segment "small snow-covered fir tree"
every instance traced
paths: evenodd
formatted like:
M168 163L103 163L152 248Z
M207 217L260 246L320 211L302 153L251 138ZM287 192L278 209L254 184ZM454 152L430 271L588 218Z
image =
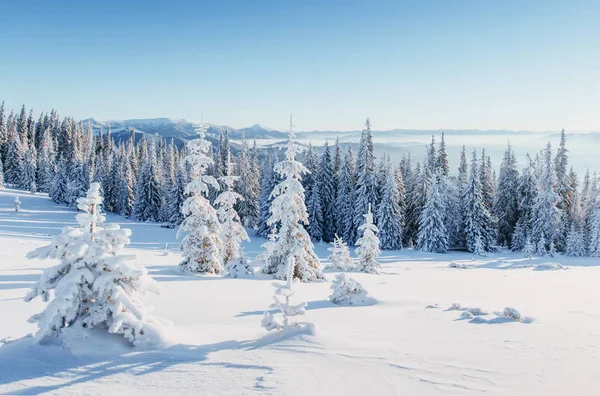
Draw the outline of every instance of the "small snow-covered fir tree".
M270 307L279 309L281 313L281 317L277 317L269 312L265 312L261 324L267 331L297 329L305 328L310 332L314 331L314 326L309 323L298 323L290 322L290 318L296 316L305 314L305 308L307 304L303 302L295 304L291 304L291 298L294 294L292 289L293 287L293 274L295 266L295 256L288 256L288 262L286 266L287 282L282 284L278 283L274 284L276 288L274 296L274 302Z
M443 174L438 171L436 175L432 175L426 203L419 220L419 228L417 248L426 252L443 253L447 252L448 246L448 235L444 219L445 207L445 199L440 190L440 185L443 184Z
M223 244L222 254L223 264L226 271L233 277L237 277L253 274L253 270L243 253L242 242L250 240L246 232L234 207L238 201L244 200L241 195L233 191L234 183L239 180L239 176L233 176L233 168L234 164L231 161L230 154L228 154L228 159L225 165L224 175L218 179L223 185L221 192L215 201L215 205L218 206L217 214L221 223L221 240Z
M525 240L524 246L522 250L523 253L525 257L530 258L534 255L535 251L535 247L531 240L529 236L527 236Z
M270 209L271 216L268 221L269 226L279 224L273 241L268 245L269 249L265 258L265 265L263 272L270 274L279 279L288 278L287 265L291 262L295 263L292 271L293 277L306 282L325 278L320 269L320 262L314 251L314 247L303 225L308 222L308 215L304 197L304 189L301 183L302 175L308 172L307 168L295 158L300 149L294 141L294 135L292 121L290 115L290 124L289 139L285 159L275 165L274 169L280 176L282 181L276 185L272 193L273 199Z
M368 212L363 215L365 221L359 228L361 235L356 244L359 247L355 250L358 256L358 270L364 272L378 274L382 268L376 259L380 254L380 250L379 246L380 242L376 234L378 232L378 228L373 223L373 216L370 205L368 205Z
M60 235L56 236L50 245L39 248L28 254L28 258L59 259L60 264L45 269L40 279L26 296L25 300L29 301L39 296L45 301L52 299L44 311L33 316L30 321L38 324L37 339L60 334L63 328L79 325L88 328L104 328L110 333L120 334L133 344L163 342L164 338L158 321L149 314L149 308L144 301L147 293L158 293L158 285L147 273L146 269L133 261L134 256L116 255L118 251L129 243L130 229L120 229L119 225L104 223L105 217L98 209L103 200L99 193L99 183L92 183L86 197L78 198L78 207L82 212L76 216L78 227L65 227Z
M330 252L329 261L330 259L330 264L326 266L325 271L347 271L351 270L354 266L352 258L350 256L350 252L348 247L341 237L336 234L331 248L327 248Z
M220 236L220 226L217 213L206 197L209 190L209 185L218 190L219 186L214 177L204 174L213 161L208 155L210 150L210 142L205 139L207 126L203 123L197 130L199 137L187 143L188 154L186 160L191 166L191 180L185 188L185 193L189 195L182 205L182 213L185 217L179 228L178 236L183 233L187 233L180 246L184 259L179 265L185 272L196 272L218 274L223 271L222 256L223 245Z
M13 207L16 213L20 212L21 202L18 196L15 196L15 198L13 202Z
M365 288L358 282L342 273L338 275L333 279L331 287L333 292L329 297L329 299L333 304L351 306L371 305L376 301L371 297L369 295Z

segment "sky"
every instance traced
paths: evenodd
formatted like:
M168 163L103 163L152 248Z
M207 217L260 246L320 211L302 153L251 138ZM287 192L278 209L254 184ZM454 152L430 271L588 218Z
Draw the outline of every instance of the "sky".
M5 99L7 108L19 108L24 103L37 113L56 108L61 115L100 120L169 117L199 121L203 112L208 122L242 128L256 123L284 130L291 112L299 130L358 130L369 116L374 129L482 129L599 131L600 119L600 1L470 0L357 1L353 0L195 1L68 1L2 0L0 7L0 101Z

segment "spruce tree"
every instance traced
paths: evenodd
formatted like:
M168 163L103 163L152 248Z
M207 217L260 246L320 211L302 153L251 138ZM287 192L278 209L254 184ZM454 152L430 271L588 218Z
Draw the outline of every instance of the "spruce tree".
M517 197L519 203L518 210L519 215L511 241L511 249L515 251L524 250L528 237L531 242L531 235L533 224L533 207L538 195L537 180L535 173L534 164L532 160L528 156L528 166L523 170L517 190Z
M320 262L314 251L314 247L303 225L308 223L308 215L304 195L304 189L301 183L302 175L308 173L308 169L295 158L301 148L294 142L294 135L292 121L290 115L290 130L285 159L275 165L274 170L281 177L282 181L276 185L272 194L274 198L270 207L271 216L268 221L269 226L278 224L278 228L273 234L273 240L266 244L267 250L263 272L270 274L279 279L288 279L288 283L294 278L307 282L325 278L320 269Z
M561 212L557 205L560 199L559 195L555 192L555 186L556 180L551 153L551 146L549 142L543 153L542 171L539 186L539 191L532 209L532 240L536 244L538 254L541 254L544 249L549 250L551 244L556 244L560 230Z
M443 253L447 252L449 243L448 238L448 234L445 223L446 200L440 187L444 182L443 168L438 168L437 173L432 176L426 202L419 219L419 227L417 249L428 252L439 253Z
M512 247L512 238L519 215L518 189L519 183L519 174L516 165L516 160L511 146L509 145L504 155L500 169L497 193L494 202L493 211L498 220L498 244Z
M184 192L189 195L182 207L182 213L185 217L179 228L178 236L186 232L180 247L183 259L179 264L183 271L218 274L223 271L222 256L223 245L220 236L220 225L217 213L206 197L209 191L209 186L219 189L217 182L213 177L205 174L208 166L213 162L208 156L210 149L210 143L205 137L207 126L203 123L197 130L199 137L187 143L187 154L186 161L191 165L191 179Z
M495 240L493 220L483 200L482 193L481 178L480 178L476 151L473 152L468 184L463 200L465 207L465 228L466 246L468 251L476 254L480 254L495 250Z
M180 225L183 220L183 216L181 212L185 198L186 200L185 188L188 182L186 168L184 163L178 165L174 183L169 193L168 203L169 205L169 217L168 222L172 225Z
M278 176L273 170L273 163L271 155L266 155L264 160L263 167L261 174L261 187L259 201L260 201L258 225L256 233L259 236L266 238L271 234L272 228L268 223L268 220L270 216L270 211L269 211L273 197L272 192L274 188L278 183Z
M158 164L155 157L156 151L153 144L149 149L148 157L140 170L140 174L138 180L135 191L134 217L141 221L159 221L160 217L160 209L162 202L162 187L159 178Z
M350 144L348 147L340 173L338 187L338 191L336 200L337 214L341 238L346 241L352 241L356 240L356 229L354 225L354 205L355 173L353 152Z
M329 243L333 241L335 233L335 221L334 214L336 210L335 191L335 172L333 159L331 155L329 144L326 141L320 164L318 185L319 183L319 191L322 209L322 240Z
M377 214L377 222L379 231L380 247L385 250L398 250L402 248L402 215L400 205L400 193L397 185L395 181L395 175L389 157L387 157L384 169L385 178L381 188L381 199Z
M358 256L358 264L357 269L362 272L378 274L381 270L381 265L375 260L380 254L380 242L377 236L378 230L377 226L375 226L371 207L368 203L367 208L367 212L363 215L364 223L358 228L361 235L356 244L357 246L356 253Z
M39 341L47 336L58 335L66 328L80 327L101 329L111 333L121 335L134 345L142 343L160 344L164 341L159 323L148 314L149 308L143 303L147 294L158 292L158 284L148 276L146 269L125 256L116 254L122 248L129 243L130 230L121 228L116 224L104 223L105 217L100 211L102 199L99 193L100 185L94 182L90 187L86 197L78 199L78 208L84 212L77 215L78 227L65 227L60 235L55 237L50 245L39 248L28 254L28 258L55 259L61 260L59 264L46 269L38 282L33 285L25 300L29 301L39 296L45 301L52 299L42 312L33 316L30 321L39 325L36 337Z
M365 123L365 127L362 132L358 155L356 163L356 182L354 194L354 227L357 228L362 225L364 214L367 213L369 205L372 205L372 210L376 212L378 207L378 193L377 178L375 164L374 148L372 140L371 125L368 117Z
M225 175L219 179L222 185L221 192L215 201L215 203L218 207L217 213L221 224L220 229L220 235L223 246L221 255L223 261L223 265L226 271L236 277L242 274L253 274L253 269L249 264L244 254L242 247L242 242L250 240L245 229L241 224L239 216L234 207L238 201L243 200L242 196L233 190L234 184L239 180L239 176L234 176L233 171L234 165L229 157L225 169Z

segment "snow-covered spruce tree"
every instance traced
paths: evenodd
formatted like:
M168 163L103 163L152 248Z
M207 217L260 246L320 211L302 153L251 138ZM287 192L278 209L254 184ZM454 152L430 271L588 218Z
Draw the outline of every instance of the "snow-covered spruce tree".
M369 296L365 288L358 282L342 273L336 276L332 282L331 288L333 293L329 297L329 299L332 303L338 305L351 306L371 305L376 301Z
M271 234L272 226L268 225L268 220L270 217L270 211L269 211L273 198L271 194L276 185L279 183L279 178L277 174L273 169L273 161L271 156L267 155L264 160L263 167L261 174L261 187L259 199L260 202L259 211L258 227L256 233L260 237L266 238Z
M527 236L525 240L524 246L522 250L523 253L525 257L530 258L534 255L535 251L535 247L531 240L529 236Z
M131 164L125 156L123 156L120 161L119 174L120 178L118 182L118 190L117 211L120 215L128 217L132 215L134 211L135 198L134 191L134 178Z
M353 208L354 210L354 228L357 229L361 226L363 220L363 216L367 211L369 205L372 205L373 210L376 211L378 207L377 179L375 161L374 148L372 139L370 119L366 118L365 127L362 132L357 161L356 162L356 179Z
M344 158L341 144L338 137L337 139L336 137L335 150L333 158L334 182L334 229L336 234L343 235L342 216L337 205L338 202L339 192L340 177Z
M6 113L4 100L0 105L0 162L5 162L6 154L8 146L8 134L6 120Z
M318 162L318 158L310 142L308 149L304 154L306 166L308 171L303 178L302 183L305 190L306 203L308 215L308 224L306 229L313 241L317 242L321 241L323 234L323 209L321 201L320 184L319 179L320 179Z
M594 204L592 207L588 221L588 237L589 241L588 246L588 252L589 256L594 257L600 257L600 200L596 199Z
M539 191L532 209L532 217L533 221L531 235L533 241L537 247L537 253L541 255L544 249L548 250L553 241L555 245L558 237L558 232L560 229L561 213L557 205L560 199L558 195L555 191L555 175L551 153L551 147L548 142L543 154L542 171L539 186Z
M463 201L465 205L465 216L464 220L466 243L468 251L479 255L483 252L487 252L495 250L495 240L493 220L483 201L482 192L481 181L478 170L478 164L476 150L473 151L472 161L467 189Z
M490 214L493 215L493 206L495 194L495 181L493 175L493 171L491 165L491 159L485 155L485 149L482 149L482 152L479 175L481 179L481 189L482 201Z
M13 207L16 213L19 213L21 209L21 202L18 196L15 196L15 198L13 202Z
M8 133L7 151L4 166L5 170L6 182L11 185L20 186L21 182L20 176L23 171L23 160L24 152L21 140L21 138L17 132L17 126L15 116L12 111L7 120L7 135Z
M189 195L182 207L182 213L185 217L179 228L178 236L183 233L187 233L180 246L184 259L179 265L185 272L196 272L218 274L223 271L222 256L223 245L220 236L220 226L217 213L206 197L209 190L209 185L218 190L219 186L214 177L205 174L207 167L213 162L208 156L210 149L210 142L205 139L206 127L203 123L197 130L199 137L187 143L188 154L186 160L191 166L191 179L185 190L185 194Z
M340 235L342 239L351 243L356 240L356 229L354 226L354 209L353 211L355 181L354 177L355 173L354 164L354 160L351 146L349 144L340 173L338 187L338 191L336 201L336 205L338 217L338 223L340 230Z
M183 220L183 216L181 210L186 197L185 192L185 188L188 182L186 168L184 163L181 163L177 168L175 176L175 180L169 194L168 205L169 203L169 217L168 222L173 225L180 225Z
M265 312L260 325L268 331L279 330L300 329L304 328L310 332L314 332L314 326L309 323L298 323L290 322L291 317L305 314L305 308L307 304L303 302L296 304L291 304L291 298L294 294L292 289L293 287L293 274L296 265L294 256L288 256L285 271L287 280L285 284L274 283L276 290L274 296L274 302L270 307L279 309L281 313L281 317L275 317L271 312Z
M55 237L50 245L36 249L28 255L29 258L58 259L60 264L45 269L40 279L32 288L25 298L27 302L39 296L45 301L52 299L44 311L33 316L30 321L38 324L37 340L42 340L45 336L59 335L64 328L78 326L89 328L104 328L110 333L120 334L133 344L162 342L164 339L157 321L148 314L149 309L143 300L148 293L158 293L158 285L147 273L145 267L133 263L134 256L115 255L118 251L129 243L130 229L120 229L117 224L104 224L105 216L98 211L103 198L99 195L99 184L92 183L86 197L78 199L78 208L84 212L77 215L78 227L65 227L60 235Z
M432 177L426 203L419 220L419 231L418 236L417 249L427 252L440 253L446 253L448 249L448 233L445 224L444 217L446 208L445 205L446 199L440 191L440 185L444 183L444 177L442 171L438 170Z
M233 164L230 157L225 167L225 175L220 178L222 185L221 192L214 202L218 208L217 212L221 225L220 230L220 235L223 246L222 253L223 266L229 275L236 278L242 276L253 274L253 269L248 262L244 254L242 247L242 242L250 240L246 232L234 207L238 201L243 200L242 196L233 190L235 182L239 180L239 177L233 175Z
M351 270L354 266L353 262L350 256L350 251L345 241L336 234L331 248L327 248L330 252L329 258L330 264L326 266L325 271L347 271Z
M307 192L307 204L308 221L307 230L312 240L318 242L322 240L323 234L323 224L320 188L319 183L315 182L310 187Z
M63 204L67 202L67 175L66 162L62 156L58 161L56 173L54 175L52 182L51 188L49 194L52 201L59 204Z
M573 223L570 228L566 241L566 255L572 257L581 257L586 256L585 236L584 232L580 229Z
M570 226L567 215L571 212L576 191L572 189L571 182L571 178L568 172L568 150L566 147L566 134L564 129L562 129L560 142L554 162L554 167L556 178L555 190L559 198L557 204L561 216L555 242L562 251L565 247L567 234L570 230Z
M407 205L405 218L406 224L404 228L404 245L409 247L417 244L418 236L419 222L420 216L426 201L429 180L427 180L428 171L426 171L426 164L422 168L420 163L417 163L415 168L411 175L407 185L407 190L406 197Z
M328 142L325 142L324 151L321 159L319 173L319 191L322 209L322 239L326 242L333 242L335 231L335 221L334 214L336 210L335 206L336 204L335 199L336 193L334 164L330 149Z
M402 248L402 215L399 203L399 198L400 194L397 186L395 182L395 177L389 157L385 159L384 172L385 177L381 186L381 199L377 214L377 222L379 231L380 247L386 250L398 250Z
M159 178L159 168L156 156L156 151L154 145L151 145L148 150L148 156L141 168L136 187L135 192L134 214L135 218L141 221L159 221L160 215L160 209L162 202L162 187Z
M33 140L29 140L29 146L23 155L23 172L21 176L21 184L22 188L27 188L32 194L38 191L36 182L37 168L37 152Z
M518 209L519 217L515 226L515 230L511 239L511 249L514 251L520 251L524 249L527 238L531 238L531 233L533 222L533 208L538 192L537 182L533 162L528 155L528 166L523 169L522 175L519 180L519 184L517 190L519 204Z
M0 189L3 188L4 188L4 173L2 161L0 158Z
M52 184L52 180L55 172L55 157L54 142L51 134L50 127L43 129L41 140L41 145L38 151L37 183L38 189L42 192L49 192Z
M376 234L379 230L374 224L370 205L369 204L367 213L363 215L364 223L359 228L361 235L356 244L359 247L355 250L358 256L358 270L364 272L378 274L382 268L376 259L380 254L380 241Z
M243 199L239 204L239 213L242 223L246 227L257 228L259 215L259 202L258 204L259 178L257 160L254 156L255 147L251 153L248 152L248 147L245 135L242 135L242 146L239 158L239 172L240 176L239 183L239 191Z
M436 168L441 171L441 173L446 179L449 175L449 171L448 158L446 151L446 147L445 140L444 131L442 131L441 139L437 155L436 164Z
M270 274L279 279L289 278L286 270L289 263L293 263L294 267L291 271L293 277L305 282L325 278L320 269L320 262L314 251L314 247L303 225L308 222L308 215L304 198L304 189L301 183L302 175L307 173L308 169L301 163L295 159L300 149L294 141L292 121L290 116L290 124L289 139L285 159L275 165L274 170L281 177L282 181L276 185L272 193L273 199L270 210L271 216L268 221L269 225L279 224L274 240L269 246L269 250L265 258L265 265L263 272Z
M516 165L516 160L510 144L504 154L503 160L500 169L497 191L494 202L493 211L498 220L498 244L512 247L512 238L519 215L518 189L519 183L519 174Z

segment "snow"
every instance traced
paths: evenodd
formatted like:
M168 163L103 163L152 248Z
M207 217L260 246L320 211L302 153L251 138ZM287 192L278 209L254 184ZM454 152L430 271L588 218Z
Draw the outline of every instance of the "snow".
M174 230L150 223L138 223L109 213L106 220L132 230L131 242L122 253L135 255L161 287L162 294L150 297L156 316L172 321L172 345L161 349L131 347L122 337L96 332L67 334L61 342L36 343L30 335L37 328L26 319L45 308L39 299L26 304L22 298L52 260L26 260L25 253L44 245L66 225L75 225L75 210L53 204L45 195L0 189L0 394L21 394L187 394L228 395L252 394L283 395L383 395L392 394L425 395L486 393L493 395L594 395L600 388L600 314L599 259L555 256L552 261L569 267L569 271L537 271L517 265L548 263L547 258L528 258L504 250L473 259L471 254L460 252L436 254L410 250L384 251L377 261L382 265L381 274L351 273L379 303L373 306L341 307L328 302L331 282L294 283L294 302L307 302L303 319L317 326L315 334L292 332L266 332L259 324L273 297L272 277L261 274L249 279L182 273L177 266L181 259ZM466 307L478 307L491 314L460 320L463 311L446 311L457 300ZM252 241L243 245L251 261L262 251L262 242L249 231ZM536 320L516 322L505 317L504 307L512 307ZM317 242L314 249L324 264L330 245ZM448 268L450 263L467 263L472 269L463 272ZM20 213L15 213L12 203L18 194L22 203ZM166 242L172 254L164 255ZM424 309L428 306L444 309Z

